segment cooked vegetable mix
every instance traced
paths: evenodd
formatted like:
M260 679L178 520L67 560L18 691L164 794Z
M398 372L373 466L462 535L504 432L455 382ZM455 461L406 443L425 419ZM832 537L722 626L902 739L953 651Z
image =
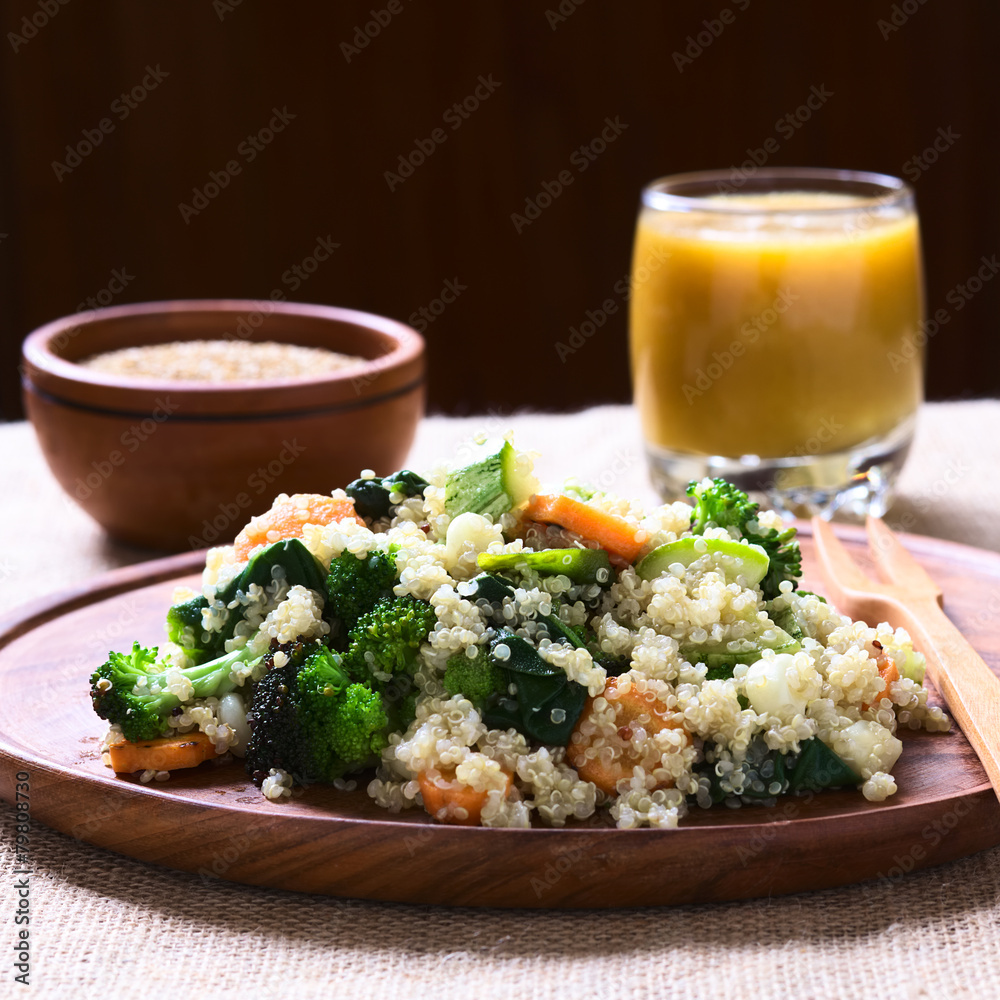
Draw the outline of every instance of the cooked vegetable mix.
M298 785L323 782L350 789L362 775L375 802L392 811L421 806L439 822L494 826L561 825L607 807L619 827L675 826L692 808L774 802L781 795L857 785L872 802L896 792L892 769L902 749L898 728L946 730L950 722L922 688L924 662L903 630L849 621L815 594L796 589L802 563L794 530L722 479L692 483L684 500L651 509L574 483L561 492L539 493L530 458L507 441L488 446L463 467L377 477L369 472L332 495L283 495L238 534L235 544L210 550L199 593L179 593L167 616L167 643L111 655L90 679L96 713L112 724L105 746L114 770L163 780L171 770L236 756L268 799L281 801Z

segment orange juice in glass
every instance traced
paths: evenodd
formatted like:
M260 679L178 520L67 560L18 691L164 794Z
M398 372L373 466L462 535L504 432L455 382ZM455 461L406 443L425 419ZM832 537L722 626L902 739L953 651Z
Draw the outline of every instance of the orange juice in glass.
M909 446L922 393L923 299L919 231L912 190L900 180L882 175L832 170L778 168L757 173L735 191L728 172L706 172L663 179L645 188L635 239L630 312L630 342L634 394L655 482L666 497L679 495L691 479L722 475L787 512L832 514L839 509L882 514Z

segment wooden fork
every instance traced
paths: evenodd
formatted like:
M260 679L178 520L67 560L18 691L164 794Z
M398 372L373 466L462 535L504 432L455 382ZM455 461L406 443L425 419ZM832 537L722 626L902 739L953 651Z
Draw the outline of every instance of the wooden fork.
M932 678L946 699L951 713L974 748L1000 799L1000 681L942 610L943 592L879 517L868 517L866 525L870 549L876 564L890 582L880 583L873 581L856 565L828 522L815 516L812 520L815 545L833 603L843 613L872 624L885 621L908 630L917 649L926 655Z

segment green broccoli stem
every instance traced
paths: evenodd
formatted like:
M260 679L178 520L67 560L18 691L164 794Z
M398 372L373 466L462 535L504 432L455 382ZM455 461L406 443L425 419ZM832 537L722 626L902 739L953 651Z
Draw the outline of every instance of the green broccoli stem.
M195 698L215 697L220 698L241 685L231 677L234 667L263 658L259 656L254 658L249 656L249 651L245 647L225 654L205 664L180 671L193 685Z
M246 664L252 669L263 657L251 657L251 651L245 648L233 651L204 664L175 671L190 682L193 689L189 698L182 701L178 695L159 686L167 678L162 665L156 662L157 649L144 649L136 641L130 654L111 653L108 660L91 676L91 692L94 708L101 717L121 727L126 738L133 741L154 738L167 732L167 717L179 706L190 700L224 696L241 685L232 675L234 668Z

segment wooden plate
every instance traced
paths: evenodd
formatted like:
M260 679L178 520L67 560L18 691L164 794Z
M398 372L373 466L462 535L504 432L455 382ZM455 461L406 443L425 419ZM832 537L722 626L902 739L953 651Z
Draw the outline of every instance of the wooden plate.
M12 802L19 772L30 774L31 817L80 840L130 856L203 876L316 893L396 901L514 907L612 907L739 899L828 887L874 878L896 881L912 870L956 859L1000 843L1000 805L963 734L906 733L896 776L900 791L884 804L867 803L859 792L839 791L779 801L775 808L693 810L678 830L615 830L606 814L568 829L497 830L436 825L418 809L395 817L375 807L362 787L350 793L316 785L281 805L265 801L238 764L206 765L150 785L116 776L99 762L98 745L104 728L89 705L87 676L111 648L126 649L134 638L150 646L163 638L163 618L175 584L192 580L202 565L202 553L190 553L113 572L85 586L21 609L0 627L0 796ZM906 545L944 587L947 610L995 671L1000 667L996 620L1000 605L1000 555L938 540L903 535ZM801 528L809 589L823 589L815 574L809 526ZM860 561L866 550L862 531L846 527L839 532Z

